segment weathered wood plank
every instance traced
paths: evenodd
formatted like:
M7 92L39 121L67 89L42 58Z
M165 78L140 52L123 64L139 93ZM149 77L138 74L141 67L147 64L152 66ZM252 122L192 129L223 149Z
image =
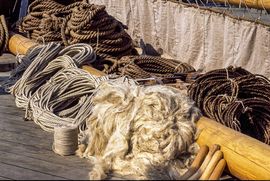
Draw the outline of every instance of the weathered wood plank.
M4 152L0 151L0 159L2 163L6 163L6 164L18 166L18 167L28 169L37 172L61 178L75 180L87 179L88 175L86 171L84 172L77 169L70 169L72 168L61 166L63 165L54 164L50 162L39 160L34 159L29 157L25 157L17 154L9 153Z
M90 168L90 163L88 163L86 159L81 159L76 156L70 156L62 157L57 155L53 152L50 150L40 149L42 148L31 146L22 146L15 143L2 141L0 143L0 151L5 152L7 152L15 154L19 154L22 156L44 161L47 161L58 165L62 165L63 167L68 166L66 167L74 168L78 169L85 168L88 170L87 168Z
M1 131L0 134L0 141L8 141L19 144L23 145L27 145L39 147L43 149L51 150L48 148L48 141L47 144L44 140L46 139L49 140L49 144L50 142L52 145L52 136L44 137L44 139L34 139L36 138L32 136L24 135L23 136L19 133L17 133L11 132L13 133L6 131Z
M14 165L5 163L1 161L0 162L0 176L4 177L5 178L10 178L13 180L66 180L66 179L59 177L42 173L35 171L27 169Z
M0 176L0 180L13 180L11 178L3 177Z

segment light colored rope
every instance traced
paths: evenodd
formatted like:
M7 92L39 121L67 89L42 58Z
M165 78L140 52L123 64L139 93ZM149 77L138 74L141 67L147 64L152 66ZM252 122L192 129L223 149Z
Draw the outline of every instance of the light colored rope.
M83 130L85 128L84 123L89 116L91 112L91 96L94 91L96 87L102 79L97 78L91 75L85 71L77 68L66 68L59 72L54 76L45 84L39 88L31 98L29 103L32 113L32 118L36 124L40 125L43 130L47 131L52 132L55 127L61 125L74 125L81 126L79 130Z

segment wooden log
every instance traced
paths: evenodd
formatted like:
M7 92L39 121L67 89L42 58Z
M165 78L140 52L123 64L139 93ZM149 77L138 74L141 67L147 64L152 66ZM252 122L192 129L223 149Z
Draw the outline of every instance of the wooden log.
M214 121L204 117L202 117L197 123L198 128L200 133L197 143L200 145L209 145L217 144L221 146L221 150L225 159L227 163L228 170L231 174L240 179L247 180L261 180L270 179L270 146L250 137L226 127Z
M25 37L19 34L14 34L14 33L9 36L11 36L9 40L9 45L8 43L9 48L8 48L11 53L15 55L20 54L25 55L28 50L37 44L36 42Z
M270 10L270 0L214 0L214 2L224 3L232 5L236 5L239 6L241 2L242 7L247 7L251 8L260 9Z

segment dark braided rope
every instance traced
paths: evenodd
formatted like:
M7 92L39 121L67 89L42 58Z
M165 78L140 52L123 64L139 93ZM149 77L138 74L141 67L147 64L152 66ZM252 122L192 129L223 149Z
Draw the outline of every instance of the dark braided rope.
M270 144L270 80L263 76L251 73L240 67L234 68L230 66L226 69L219 69L208 72L196 79L196 81L191 84L188 91L190 97L194 100L205 116L215 120L226 126L255 138L267 144Z

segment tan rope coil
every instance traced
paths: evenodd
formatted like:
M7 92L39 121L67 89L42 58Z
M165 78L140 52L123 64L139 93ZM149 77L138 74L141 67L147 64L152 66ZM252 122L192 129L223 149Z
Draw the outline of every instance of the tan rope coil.
M8 29L4 15L0 15L0 55L5 51L7 50L8 46L9 34Z
M116 173L122 175L135 175L137 179L170 179L180 175L186 170L190 163L196 152L195 136L196 132L195 122L199 119L200 113L187 96L183 95L179 90L171 87L159 85L142 87L132 80L123 78L103 82L98 88L91 101L93 105L92 109L92 113L87 123L88 145L84 151L82 144L78 155L92 159L94 166L90 173L90 179L104 179L109 172ZM170 169L175 166L177 169Z
M37 0L29 5L28 15L24 18L20 28L22 32L26 32L29 38L41 41L42 39L46 42L55 41L64 43L65 46L81 42L88 43L92 46L99 57L105 59L110 57L115 58L121 57L125 55L131 55L133 48L132 40L125 30L127 27L107 13L104 6L90 4L84 1L74 3L67 6L62 5L52 0L45 1Z
M193 67L186 63L180 62L176 60L163 58L155 56L124 56L126 57L122 57L119 61L114 61L112 66L105 72L110 73L116 73L121 75L125 75L135 79L140 78L161 77L172 77L177 73L186 73L195 72L195 69Z

